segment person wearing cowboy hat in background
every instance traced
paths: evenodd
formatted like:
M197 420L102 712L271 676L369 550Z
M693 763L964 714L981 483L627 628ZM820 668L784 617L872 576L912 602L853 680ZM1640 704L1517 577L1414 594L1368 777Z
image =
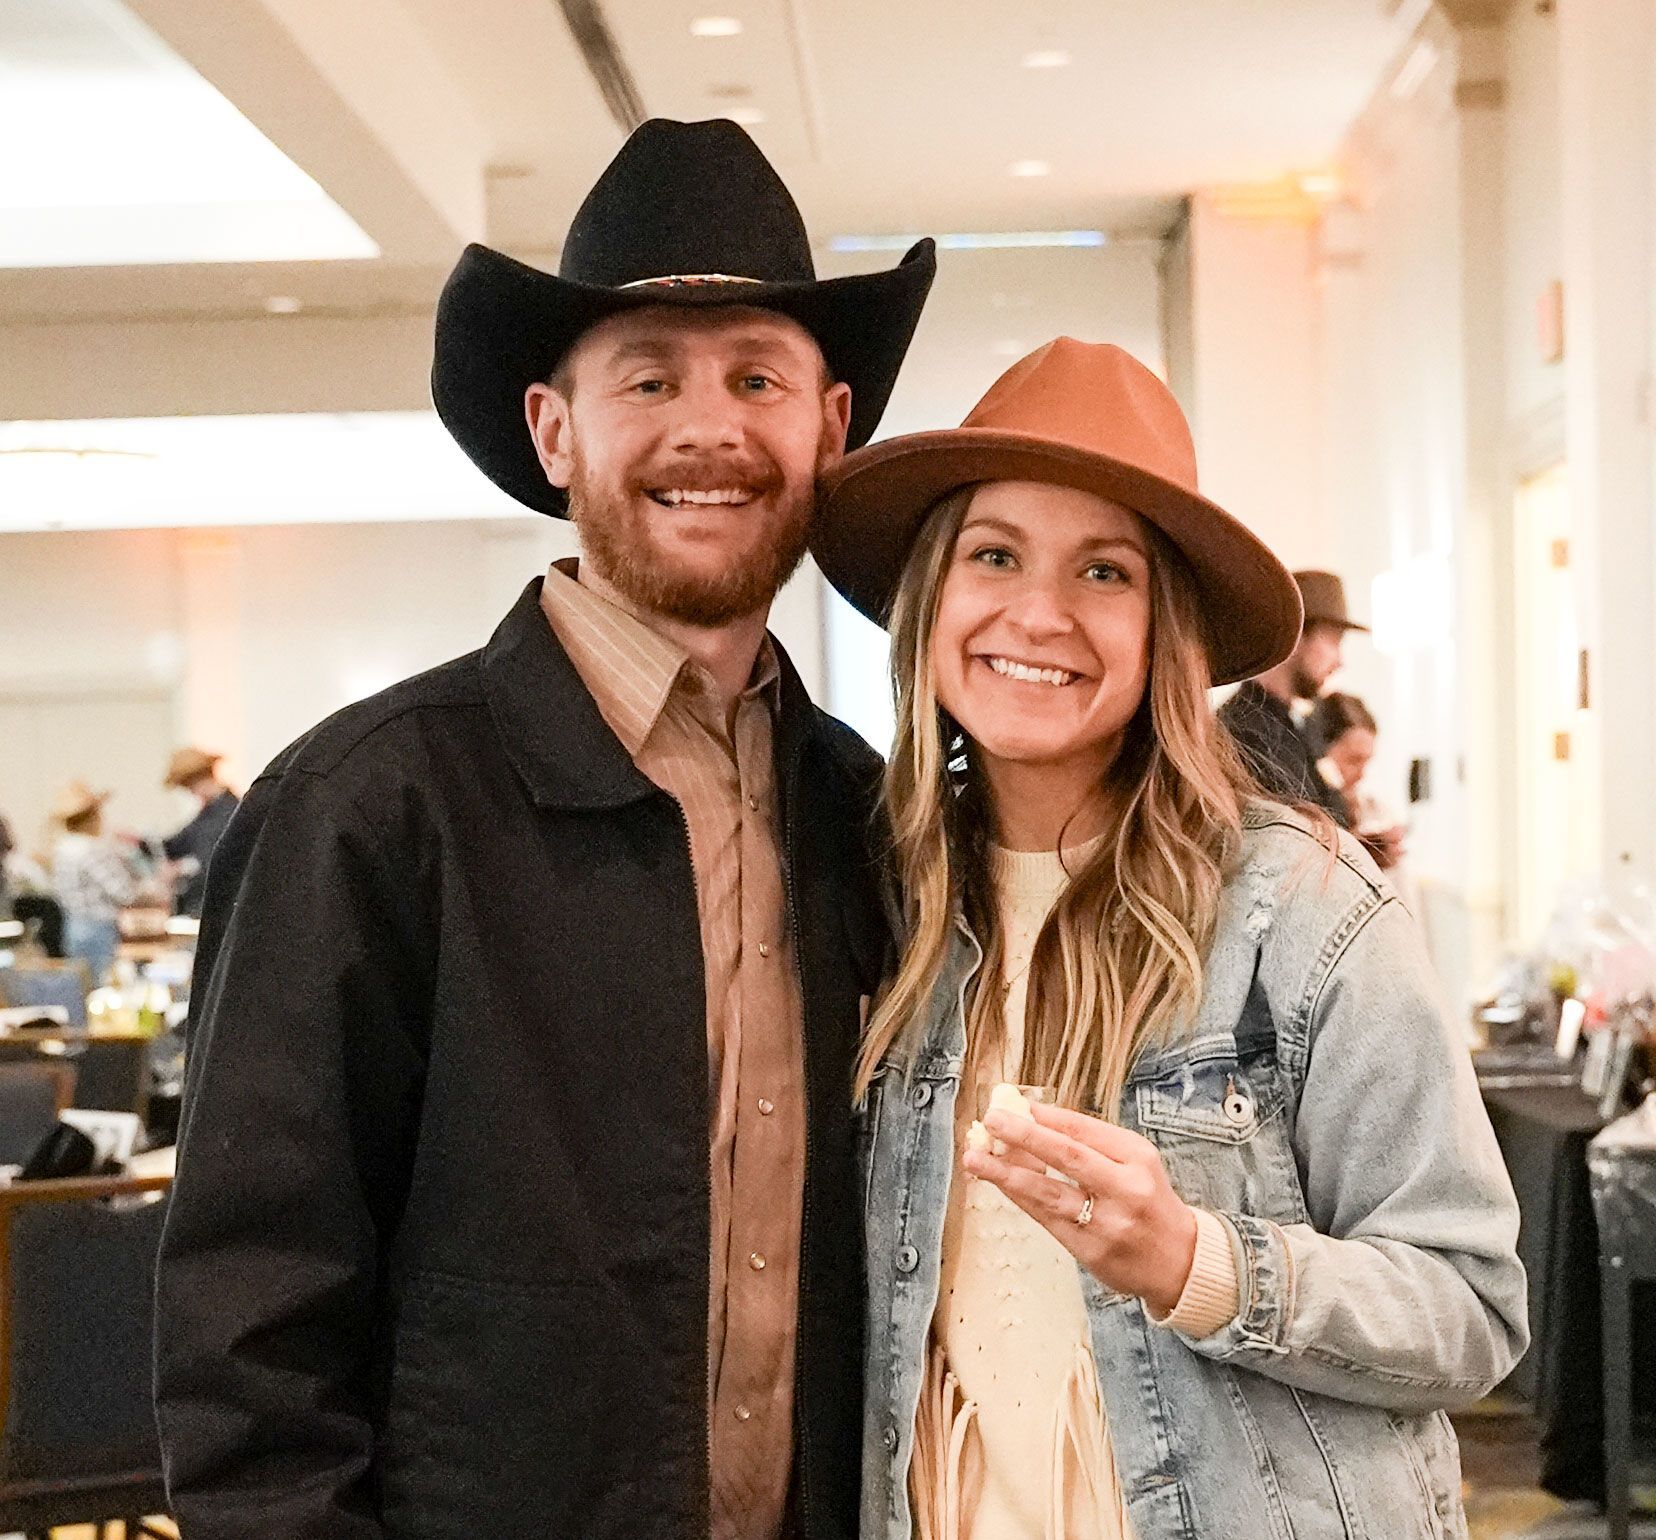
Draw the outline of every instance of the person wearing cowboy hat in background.
M199 918L205 892L207 868L214 850L239 803L237 796L217 778L217 768L223 757L189 745L176 751L170 759L162 785L191 798L196 807L193 816L175 833L151 844L156 854L175 865L177 882L173 901L175 913Z
M903 921L902 960L872 1014L856 1074L866 1119L867 1366L862 1540L1259 1540L1266 1536L1463 1534L1458 1461L1444 1409L1468 1404L1504 1378L1528 1340L1516 1203L1458 1029L1445 1016L1414 924L1354 839L1262 796L1208 704L1211 686L1273 670L1299 643L1302 590L1254 534L1199 493L1190 431L1168 387L1119 347L1060 338L1011 367L957 429L896 437L851 454L827 475L813 554L850 603L890 629L898 713L884 796Z
M1368 628L1350 619L1343 584L1335 574L1307 569L1292 574L1301 594L1305 616L1302 636L1290 656L1241 685L1219 709L1218 718L1235 738L1256 780L1272 795L1289 804L1321 807L1342 828L1351 828L1350 806L1337 788L1331 786L1317 767L1317 759L1294 717L1296 703L1314 703L1342 664L1343 639L1348 632L1368 632Z
M772 596L803 555L818 474L877 425L935 272L929 240L888 271L818 282L798 208L754 143L733 123L650 121L631 136L574 217L556 277L473 245L439 301L432 394L443 422L481 469L530 508L573 520L583 555L533 582L483 650L347 709L282 754L252 786L215 855L202 922L178 1167L158 1272L157 1405L170 1499L190 1540L698 1536L848 1540L857 1530L862 1269L850 1074L861 1018L889 945L867 840L879 757L814 705L764 623Z
M66 955L86 963L92 987L102 986L110 972L119 943L117 917L121 909L138 901L144 881L127 855L124 842L103 832L103 809L112 793L95 792L78 779L61 789L50 810L50 821L62 830L53 843L50 881L63 912Z

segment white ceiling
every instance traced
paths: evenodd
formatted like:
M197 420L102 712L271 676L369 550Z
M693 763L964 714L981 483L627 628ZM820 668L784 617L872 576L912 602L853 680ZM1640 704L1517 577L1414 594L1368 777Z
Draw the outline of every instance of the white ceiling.
M604 14L648 112L693 118L734 110L764 117L752 130L798 196L814 235L1096 227L1134 233L1165 229L1182 195L1199 186L1279 178L1323 164L1402 42L1395 7L1381 0L749 0L604 0ZM273 295L322 313L355 314L426 308L461 242L476 237L550 264L575 206L621 139L553 0L354 0L347 6L271 0L130 0L130 9L283 152L268 164L294 162L383 252L375 261L14 269L0 285L0 321L260 314ZM5 0L0 69L74 57L72 16L119 13L118 0ZM108 190L67 172L57 179L65 206L108 204ZM739 36L693 39L690 20L712 10L742 22ZM1068 54L1064 68L1025 69L1022 59L1035 49ZM175 139L156 153L176 171L193 152ZM198 136L197 160L222 164L222 141ZM1046 162L1047 176L1011 176L1018 161ZM173 59L149 57L152 72L184 74Z

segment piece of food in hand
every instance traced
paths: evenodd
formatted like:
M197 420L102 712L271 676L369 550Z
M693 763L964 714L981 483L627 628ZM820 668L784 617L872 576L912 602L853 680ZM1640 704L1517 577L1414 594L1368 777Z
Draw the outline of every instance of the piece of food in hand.
M994 1141L982 1121L974 1120L969 1127L965 1141L967 1149L981 1152L992 1151L993 1145L1000 1141Z
M1031 1105L1017 1085L1001 1081L991 1089L988 1111L1027 1118L1032 1118Z

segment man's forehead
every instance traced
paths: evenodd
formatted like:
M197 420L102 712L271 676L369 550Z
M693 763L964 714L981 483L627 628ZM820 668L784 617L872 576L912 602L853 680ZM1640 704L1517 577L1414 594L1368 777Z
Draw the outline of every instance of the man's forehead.
M751 306L692 307L660 305L619 312L603 319L583 333L570 353L602 358L635 351L656 353L666 356L705 346L758 346L817 360L822 355L814 338L801 324L778 312Z

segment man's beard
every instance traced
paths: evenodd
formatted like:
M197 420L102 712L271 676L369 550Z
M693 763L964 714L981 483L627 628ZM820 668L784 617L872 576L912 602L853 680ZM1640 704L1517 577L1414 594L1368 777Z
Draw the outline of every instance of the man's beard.
M659 547L652 524L652 501L636 486L617 492L592 485L577 445L569 494L570 516L580 534L583 557L600 576L635 607L685 624L713 629L764 609L800 564L805 554L814 507L814 485L789 494L780 471L770 462L730 479L762 489L749 508L765 521L764 535L722 570L710 575L683 568ZM697 480L705 480L705 464L697 470ZM661 508L662 519L673 518L672 510ZM665 472L656 484L673 479Z
M1290 684L1296 699L1315 701L1321 693L1321 684L1313 678L1298 660L1293 660L1290 670Z

